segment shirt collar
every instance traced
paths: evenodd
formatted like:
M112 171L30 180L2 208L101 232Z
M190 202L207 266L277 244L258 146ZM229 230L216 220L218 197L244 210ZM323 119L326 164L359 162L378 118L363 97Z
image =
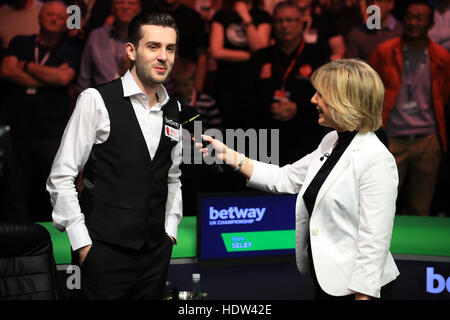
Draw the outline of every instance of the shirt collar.
M142 95L146 96L139 87L132 76L129 70L128 70L121 79L123 88L124 96L125 97L129 97L137 95ZM164 106L169 100L169 96L166 90L162 84L161 84L157 87L156 92L157 96L158 94L159 101L158 103L162 106Z

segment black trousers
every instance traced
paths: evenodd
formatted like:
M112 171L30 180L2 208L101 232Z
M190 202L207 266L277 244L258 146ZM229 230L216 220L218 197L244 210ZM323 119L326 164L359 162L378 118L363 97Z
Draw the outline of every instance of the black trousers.
M93 239L93 244L81 267L81 290L84 299L91 300L103 300L136 299L157 300L163 298L168 269L173 247L172 239L166 234L157 246L150 248L147 244L139 250L130 249L111 244L106 243Z

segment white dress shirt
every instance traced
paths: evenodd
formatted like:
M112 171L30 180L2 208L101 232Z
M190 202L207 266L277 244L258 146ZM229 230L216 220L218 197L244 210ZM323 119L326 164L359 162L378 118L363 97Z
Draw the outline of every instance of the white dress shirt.
M110 131L110 124L109 115L100 93L95 88L89 88L81 93L63 135L60 146L53 163L50 175L47 181L47 189L50 195L53 208L52 217L54 226L61 231L66 230L73 250L92 244L85 222L84 215L81 211L75 186L75 179L83 168L88 159L93 145L103 143L108 139ZM158 102L149 109L149 97L144 94L128 71L121 79L125 98L129 96L151 157L153 158L159 145L163 122L163 113L161 109L170 99L163 85L157 89ZM182 217L182 199L180 178L181 174L179 167L181 162L182 140L180 134L180 139L175 147L173 162L168 174L168 193L166 207L165 229L168 235L176 239L177 235L178 225Z

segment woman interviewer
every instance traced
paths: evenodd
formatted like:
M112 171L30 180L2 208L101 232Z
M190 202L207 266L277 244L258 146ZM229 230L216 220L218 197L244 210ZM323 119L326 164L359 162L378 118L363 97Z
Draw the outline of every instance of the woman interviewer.
M216 157L234 168L248 178L248 186L272 193L298 194L296 205L296 261L300 273L310 272L316 285L315 299L352 299L389 298L392 281L400 274L389 251L392 234L398 179L397 168L394 158L373 132L381 126L381 115L384 96L384 87L377 73L367 64L358 60L348 59L333 61L321 67L312 74L311 80L317 92L311 100L318 111L320 125L336 129L326 135L316 150L293 164L281 167L252 160L226 147L223 143L208 136L201 137L213 146L201 149L205 157L213 147Z

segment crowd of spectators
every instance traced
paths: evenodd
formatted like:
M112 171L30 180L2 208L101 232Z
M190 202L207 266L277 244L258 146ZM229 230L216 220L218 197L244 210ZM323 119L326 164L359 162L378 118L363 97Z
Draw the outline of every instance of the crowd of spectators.
M51 220L51 207L45 184L65 126L79 93L87 88L121 77L130 66L125 50L128 24L141 10L158 10L171 13L176 19L180 32L175 67L165 86L183 105L196 108L204 120L204 128L279 129L279 144L271 149L279 151L279 164L283 165L294 162L312 151L326 132L317 123L317 113L310 101L315 92L309 78L314 70L328 61L345 58L358 58L369 62L379 73L386 87L384 126L377 134L396 157L401 181L398 214L431 215L450 215L450 204L445 192L449 184L447 145L450 81L450 0L115 0L20 0L12 1L2 0L0 4L0 159L0 219L44 221ZM195 204L191 200L199 192L245 190L245 183L235 173L203 167L186 169L182 180L186 203L186 215L195 215ZM68 30L66 24L69 5L77 5L81 10L80 28ZM379 12L379 28L373 29L368 22ZM366 9L373 5L377 6L374 12ZM78 184L82 190L82 176Z

